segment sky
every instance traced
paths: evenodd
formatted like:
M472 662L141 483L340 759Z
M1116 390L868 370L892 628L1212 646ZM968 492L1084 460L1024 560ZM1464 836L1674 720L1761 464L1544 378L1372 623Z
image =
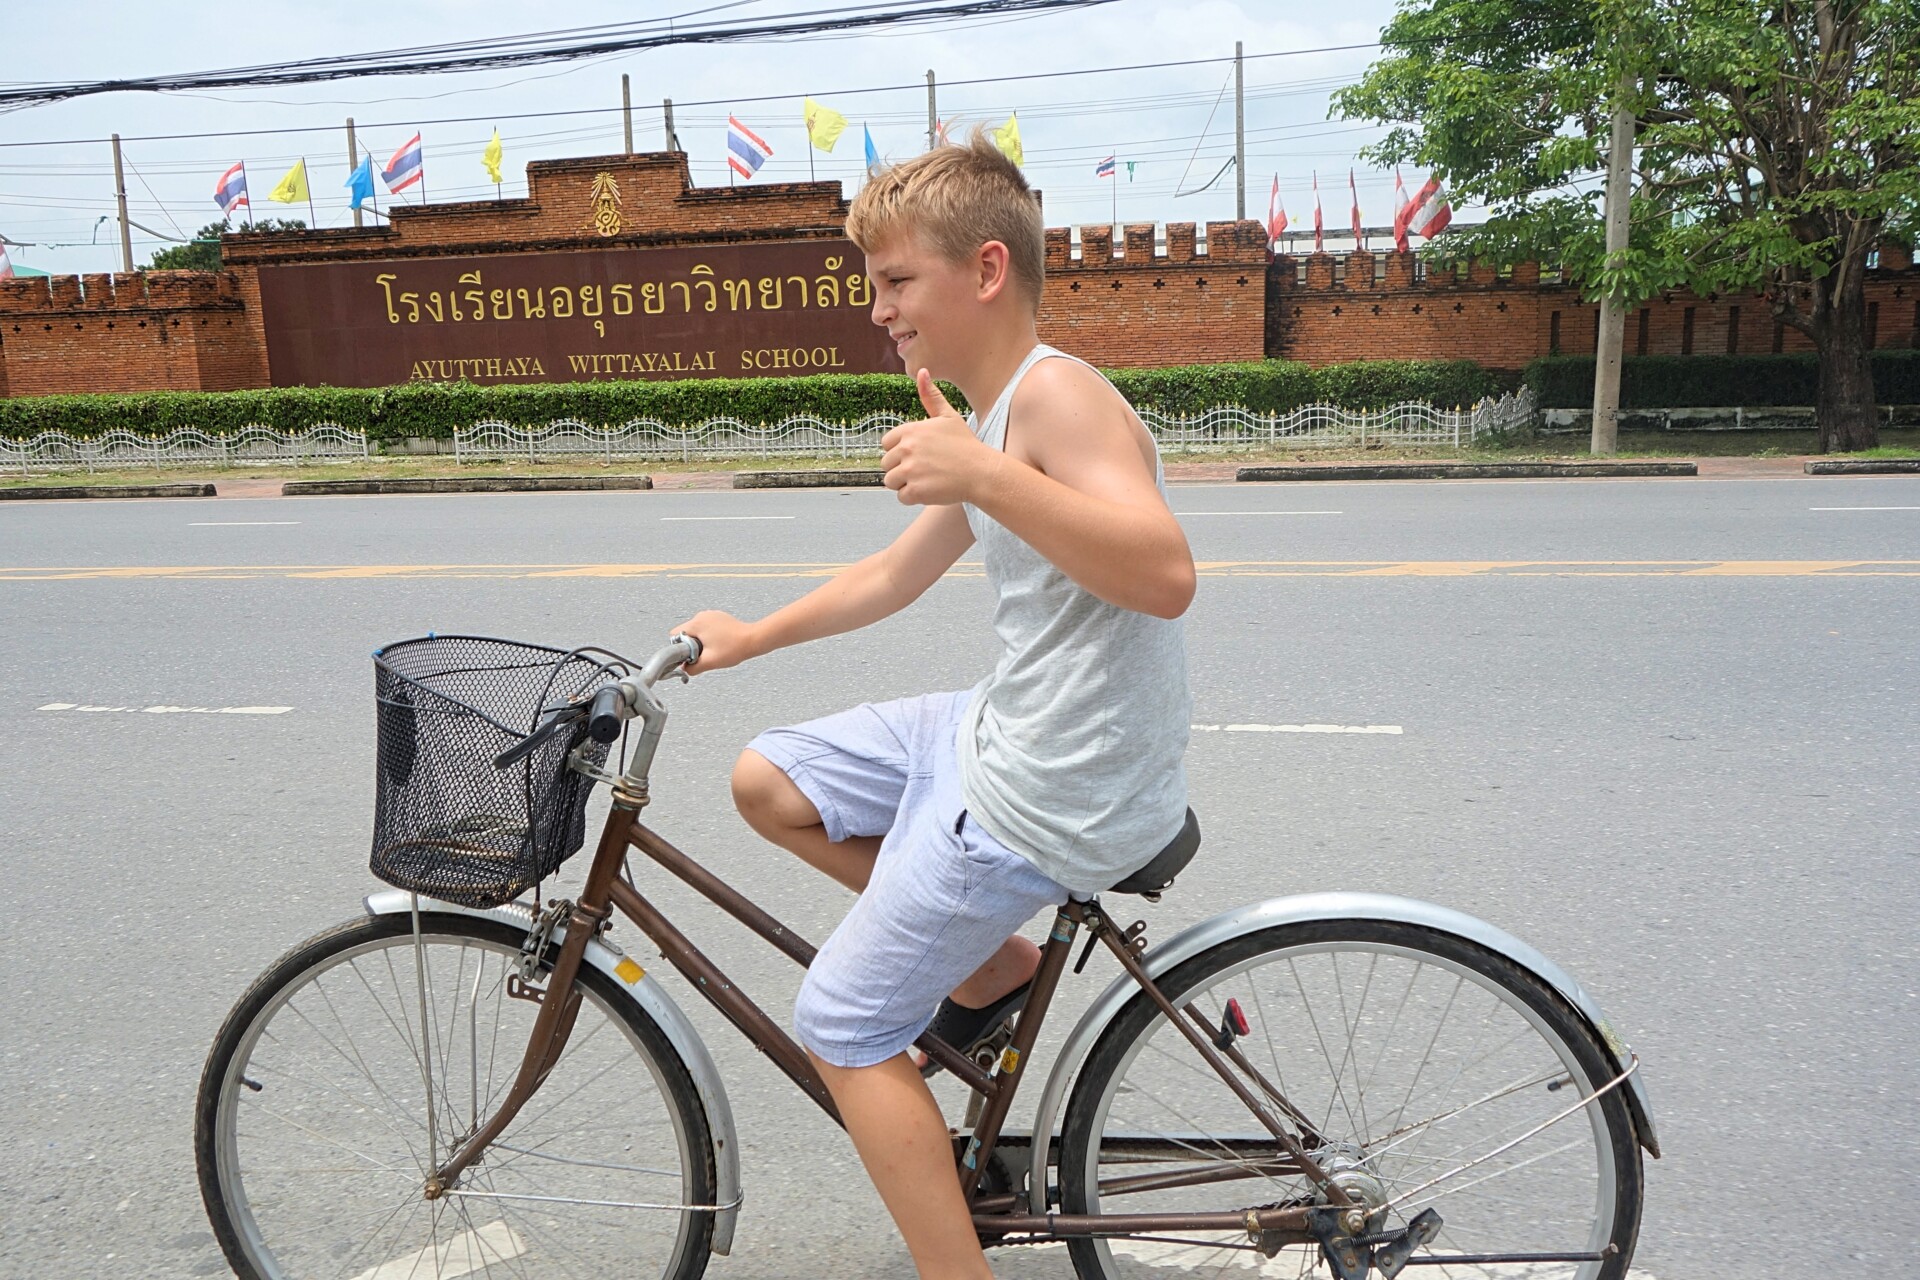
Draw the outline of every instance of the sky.
M1364 166L1357 152L1385 131L1367 122L1329 119L1331 93L1361 76L1377 49L1314 52L1375 41L1394 0L1353 0L1329 6L1207 0L1116 0L1110 4L1038 16L760 44L676 47L516 69L167 94L120 92L0 113L0 230L14 263L62 274L120 269L109 134L122 134L131 221L135 264L220 217L211 192L228 165L245 160L255 216L307 216L307 207L270 204L266 193L304 155L320 226L349 226L345 121L351 115L378 168L416 129L423 134L427 198L436 201L494 196L480 156L495 126L503 140L505 197L526 195L525 164L535 159L612 154L621 151L620 75L631 77L635 150L663 148L662 98L674 99L676 127L697 185L726 185L725 129L730 110L774 147L756 182L808 179L840 180L850 196L864 173L860 128L868 127L884 159L903 160L926 147L926 71L936 73L939 116L960 125L999 124L1018 111L1029 179L1041 192L1048 226L1121 222L1216 221L1235 216L1234 172L1194 195L1234 153L1232 62L1072 75L1050 74L1232 56L1236 39L1244 44L1247 216L1264 219L1274 176L1293 227L1311 226L1313 174L1317 172L1328 231L1349 225L1348 168L1354 169L1365 225L1391 222L1393 174ZM481 0L389 0L378 7L184 0L165 6L110 0L12 0L6 77L39 82L179 73L680 14L706 7L702 0L590 1L557 8ZM831 155L808 148L800 101L807 94L847 115L851 124ZM767 15L819 7L793 0L745 0L729 16ZM1038 74L1049 78L967 85L959 81ZM1119 160L1114 181L1094 176L1106 156ZM268 128L312 131L244 136ZM1411 191L1425 175L1403 174Z

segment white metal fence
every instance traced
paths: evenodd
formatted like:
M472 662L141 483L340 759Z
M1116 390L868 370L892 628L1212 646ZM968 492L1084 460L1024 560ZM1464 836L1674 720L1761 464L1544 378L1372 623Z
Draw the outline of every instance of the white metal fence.
M766 425L720 416L689 427L641 417L611 428L565 418L534 429L485 420L454 431L453 452L457 462L497 460L701 460L744 456L829 458L876 454L885 432L907 419L895 413L874 413L849 423L800 414ZM1197 415L1165 415L1148 407L1139 415L1163 448L1202 452L1225 452L1272 447L1364 447L1370 444L1461 445L1533 425L1538 412L1530 389L1522 390L1463 409L1445 409L1411 401L1380 410L1353 410L1317 404L1278 414L1261 414L1236 406L1219 406ZM278 464L367 459L372 453L365 433L324 422L297 434L252 425L230 435L185 428L154 437L118 429L89 439L50 430L25 440L0 439L0 471L128 469L142 467Z
M615 427L598 427L570 418L532 429L495 421L482 421L454 432L455 454L459 461L565 458L684 460L738 456L844 457L877 453L884 433L907 419L892 413L873 413L851 423L798 414L772 425L719 416L685 428L641 417ZM1407 402L1379 410L1353 410L1317 404L1278 414L1262 414L1236 406L1219 406L1197 415L1166 415L1151 409L1140 410L1141 419L1163 448L1222 452L1283 445L1290 447L1364 447L1371 443L1460 445L1532 425L1537 412L1531 390L1525 389L1463 409L1441 409L1425 403Z
M231 434L210 433L193 427L150 436L116 428L96 437L77 437L51 430L19 441L0 437L0 472L46 470L92 471L175 466L231 466L253 464L296 464L366 458L371 454L365 432L322 422L295 434L253 424Z

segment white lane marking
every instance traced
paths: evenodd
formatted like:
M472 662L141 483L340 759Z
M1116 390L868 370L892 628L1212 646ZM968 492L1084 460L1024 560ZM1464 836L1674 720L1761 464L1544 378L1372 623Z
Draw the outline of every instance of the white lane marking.
M216 521L212 522L189 522L189 527L219 527L242 526L284 526L299 525L301 521Z
M412 1253L387 1261L359 1274L353 1280L422 1280L429 1276L442 1280L453 1280L490 1268L493 1262L505 1262L528 1252L526 1243L503 1219L460 1234L439 1245L430 1243Z
M1876 506L1872 507L1814 507L1807 509L1811 511L1920 511L1920 506Z
M1332 510L1277 510L1239 511L1223 510L1221 511L1179 511L1174 513L1178 516L1278 516L1301 515L1342 515L1344 511Z
M46 712L180 714L275 715L291 712L294 708L287 706L229 706L225 707L181 706L163 704L143 706L119 706L56 702L39 706L36 710Z
M771 516L765 515L756 516L720 516L698 517L661 517L662 522L730 521L750 521L791 520L797 517L790 515Z
M1398 735L1403 734L1403 726L1395 725L1282 724L1191 724L1190 730L1196 732L1296 733L1385 734Z

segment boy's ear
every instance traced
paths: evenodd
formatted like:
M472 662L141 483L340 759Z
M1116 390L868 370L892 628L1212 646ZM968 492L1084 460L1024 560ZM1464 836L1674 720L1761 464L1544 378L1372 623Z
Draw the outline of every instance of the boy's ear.
M1005 243L995 240L984 243L976 254L977 284L977 296L982 303L990 303L1011 285L1010 252Z

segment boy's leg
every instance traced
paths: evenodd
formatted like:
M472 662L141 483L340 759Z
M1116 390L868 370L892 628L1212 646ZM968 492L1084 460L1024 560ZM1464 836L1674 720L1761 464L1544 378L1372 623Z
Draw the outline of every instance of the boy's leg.
M732 792L739 813L757 833L858 893L866 889L883 836L850 836L839 842L830 841L817 808L782 769L751 748L741 753L732 776ZM1016 934L952 993L955 1000L970 1008L983 1008L1025 984L1039 968L1039 947Z
M910 1252L921 1280L991 1280L992 1274L974 1232L959 1185L946 1121L922 1077L904 1053L869 1067L838 1068L810 1054L838 1107L853 1143Z

